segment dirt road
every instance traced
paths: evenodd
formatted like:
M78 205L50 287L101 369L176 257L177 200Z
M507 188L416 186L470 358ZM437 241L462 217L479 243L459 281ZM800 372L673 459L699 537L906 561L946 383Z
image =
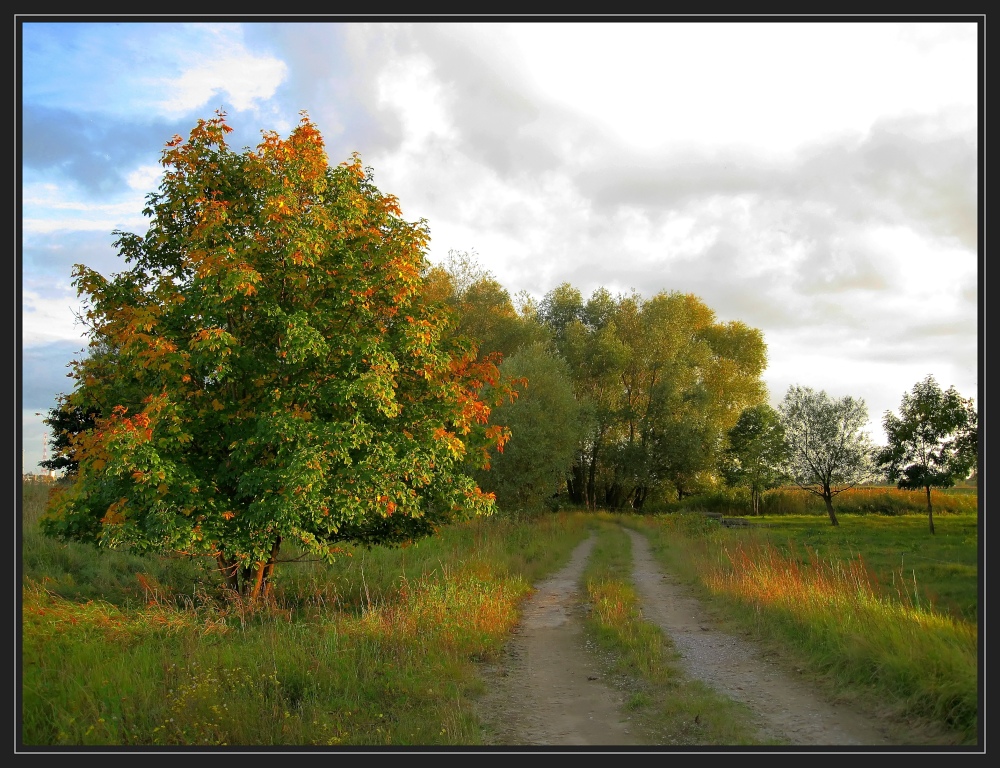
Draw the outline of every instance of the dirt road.
M521 624L500 662L483 670L488 692L481 701L480 715L486 725L485 741L492 745L566 745L604 747L644 745L643 739L622 708L624 694L604 681L600 660L585 644L580 580L594 541L593 536L579 545L567 567L540 584L526 605ZM645 619L655 623L675 642L686 674L749 706L758 718L760 739L807 747L823 746L876 747L892 743L885 730L868 716L830 702L806 682L779 667L750 642L717 629L699 601L685 587L660 570L643 535L628 530L632 541L635 584Z

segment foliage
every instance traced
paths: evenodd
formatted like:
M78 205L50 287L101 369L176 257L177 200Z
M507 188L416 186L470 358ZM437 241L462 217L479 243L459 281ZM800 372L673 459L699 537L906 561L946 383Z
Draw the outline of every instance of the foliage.
M453 321L448 333L467 338L475 344L480 359L503 360L526 345L546 342L548 335L529 308L530 304L523 296L517 308L508 292L491 273L477 262L476 254L451 250L442 265L429 268L426 280L433 285L432 291L452 315Z
M331 168L319 132L306 115L286 139L267 131L256 151L233 152L224 139L231 129L221 111L214 120L200 120L187 141L176 135L163 152L164 178L143 212L152 219L145 237L118 231L116 245L128 268L108 279L82 264L75 268L75 286L85 300L92 347L115 349L114 375L104 376L93 356L75 365L76 390L66 399L70 408L102 404L94 427L70 436L74 459L80 463L76 482L56 498L44 529L54 536L137 550L213 556L231 588L252 596L267 595L280 545L289 540L313 556L333 560L340 542L400 544L427 535L454 518L492 512L494 504L461 468L471 455L484 464L509 433L489 423L490 405L477 396L484 383L497 383L498 369L458 337L445 338L448 323L436 302L424 295L426 224L404 222L396 198L380 193L358 156Z
M896 482L900 489L923 489L926 493L926 503L930 532L935 533L930 488L951 488L957 479L965 479L976 465L978 456L978 416L972 400L963 398L953 386L943 392L933 377L929 375L903 396L898 417L890 411L885 412L883 424L888 440L887 446L879 452L876 460L885 469L889 482Z
M38 463L42 468L63 473L71 476L76 474L78 467L74 454L72 436L93 428L99 412L93 408L72 405L63 398L59 405L50 409L42 422L53 432L49 442L53 456Z
M867 422L867 408L863 400L847 396L838 399L830 397L825 391L816 392L812 388L793 385L788 390L778 409L788 445L787 473L795 484L823 498L832 525L839 525L832 503L833 496L874 478L874 447L864 428Z
M78 470L75 436L93 429L98 417L108 417L116 405L123 404L133 410L141 408L144 395L141 389L130 385L128 381L118 376L118 349L111 339L93 337L84 364L91 379L102 381L102 388L93 387L75 392L72 398L65 394L59 396L57 405L49 410L44 422L51 430L50 446L52 450L52 458L39 463L44 468L62 472L69 477L74 477Z
M585 303L579 291L566 283L548 293L539 306L539 317L552 333L558 349L570 365L578 400L589 415L590 431L580 443L567 487L574 503L641 510L647 499L662 499L671 494L680 497L711 484L725 435L744 408L762 401L766 393L760 376L766 364L766 350L761 333L738 322L718 323L712 310L692 294L662 292L648 299L635 295L612 296L606 289L597 289Z
M536 342L517 351L500 365L501 381L520 388L518 399L501 404L494 410L495 417L510 429L511 437L503 452L494 458L489 469L476 471L475 476L481 488L495 493L500 510L536 510L558 493L573 462L575 447L586 425L582 419L580 405L575 399L568 365L551 348Z
M779 414L769 404L761 403L746 409L742 412L736 424L728 433L728 445L723 454L721 469L727 483L731 486L742 486L750 489L752 513L757 516L761 511L761 498L764 491L780 486L785 478L783 467L788 458L788 448Z

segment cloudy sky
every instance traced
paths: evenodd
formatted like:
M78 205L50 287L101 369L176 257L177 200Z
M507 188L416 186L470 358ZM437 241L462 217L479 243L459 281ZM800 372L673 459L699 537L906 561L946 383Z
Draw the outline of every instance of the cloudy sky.
M508 290L541 296L566 281L588 296L594 290L695 293L724 321L740 320L762 331L768 347L767 383L775 406L792 383L866 400L874 442L882 443L881 418L926 374L978 401L979 260L979 16L956 20L904 17L886 22L806 19L516 21L271 20L234 17L232 21L137 18L129 22L21 17L21 384L22 453L25 471L35 471L46 437L41 417L71 385L67 365L85 346L70 269L80 262L109 275L124 268L112 247L113 229L145 233L144 197L158 186L160 153L167 141L223 108L235 130L229 141L236 149L256 146L264 129L287 134L305 110L322 131L332 163L359 152L381 190L398 196L405 219L427 219L432 237L428 258L439 263L452 250L472 253Z

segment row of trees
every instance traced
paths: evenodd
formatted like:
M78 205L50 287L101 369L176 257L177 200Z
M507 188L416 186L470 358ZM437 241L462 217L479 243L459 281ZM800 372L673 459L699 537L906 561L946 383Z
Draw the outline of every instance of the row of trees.
M690 294L662 292L648 299L634 293L615 296L601 287L587 299L571 284L559 285L537 303L524 295L514 298L468 254L452 253L446 263L432 271L430 280L453 314L455 331L475 339L481 359L501 359L500 380L520 393L496 408L495 419L509 428L512 438L488 470L474 473L483 488L495 493L502 506L513 508L537 506L561 492L573 503L590 507L642 509L650 500L661 502L694 493L712 482L729 432L745 409L765 401L767 394L761 376L767 361L762 333L739 322L720 323L701 300Z
M777 421L766 405L766 349L761 332L738 322L717 322L713 311L694 295L666 291L650 298L598 289L587 299L572 285L559 285L539 302L509 293L465 253L436 268L426 261L427 223L403 221L397 199L378 190L357 156L330 167L319 131L306 115L286 140L268 131L256 150L232 151L224 138L231 130L221 113L168 143L161 160L166 174L144 211L151 221L145 236L115 232L124 270L107 278L80 264L73 273L91 340L89 353L73 365L74 388L49 415L55 448L50 467L69 471L74 482L54 497L41 526L50 535L108 546L213 557L227 585L248 597L266 596L282 544L290 540L307 553L330 560L339 542L397 544L431 534L442 524L472 515L537 506L559 494L586 506L636 509L698 492L721 476L759 491L776 480L779 455L796 482L820 482L834 524L831 498L863 453L854 428L864 404L826 431L815 429L814 417L833 418L809 390L791 390ZM905 482L941 482L944 475L916 474L906 451L886 457ZM822 452L846 435L848 439L824 466ZM954 449L965 457L976 442L964 435Z
M944 392L930 374L903 396L899 416L888 410L882 418L888 445L876 449L864 429L868 416L864 402L849 396L837 399L805 387L791 386L777 411L764 404L745 410L731 432L720 471L730 485L744 486L750 489L754 514L758 513L762 492L790 481L822 498L833 526L838 524L832 501L836 495L859 484L883 478L904 489L925 491L930 532L935 533L930 489L950 487L978 468L978 414L972 399L962 397L953 386Z
M436 291L451 310L457 330L475 340L480 355L504 360L499 371L510 387L521 386L521 396L498 407L496 417L511 429L511 441L489 471L474 473L481 486L495 493L505 509L537 506L560 492L579 506L642 509L650 498L661 503L710 488L719 481L749 489L753 513L759 514L764 490L793 482L823 499L831 524L838 524L832 500L841 492L869 481L888 480L901 488L925 490L931 532L934 521L929 489L949 487L975 469L979 452L976 404L951 388L944 392L930 375L904 395L899 416L887 411L883 421L889 444L876 448L867 433L868 412L864 400L848 396L837 398L805 386L791 386L777 409L770 407L761 377L767 353L761 334L741 323L716 323L713 312L695 296L664 292L647 300L635 294L614 296L599 288L586 301L572 285L559 285L536 304L526 294L513 298L470 254L452 252L444 264L431 272Z

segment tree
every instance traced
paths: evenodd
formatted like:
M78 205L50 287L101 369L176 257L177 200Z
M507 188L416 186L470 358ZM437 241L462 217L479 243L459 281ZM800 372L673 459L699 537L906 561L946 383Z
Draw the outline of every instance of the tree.
M792 385L778 409L789 449L787 472L795 484L823 499L832 525L839 525L832 502L834 496L874 477L874 448L867 433L863 431L868 419L867 408L863 400L847 396L838 399L832 398L824 391L817 392L810 388Z
M53 457L39 463L46 469L65 472L66 477L74 477L78 469L78 462L75 457L77 436L82 435L95 427L97 418L102 415L108 416L114 406L123 404L132 409L141 406L143 393L135 389L129 390L117 375L117 350L104 341L93 340L85 361L71 363L73 371L67 376L76 378L85 367L88 375L93 381L101 380L106 385L100 389L92 387L76 393L72 400L66 395L60 395L56 406L50 409L43 422L53 431L49 442Z
M503 383L519 388L518 397L497 407L494 413L510 430L511 436L503 452L494 458L488 470L482 469L474 474L482 489L494 492L501 510L536 510L560 490L572 465L578 441L586 428L580 405L575 398L568 365L549 346L537 342L519 350L503 361L500 370Z
M570 365L578 400L590 416L591 430L582 441L569 480L570 495L577 503L641 509L648 499L672 493L679 497L698 489L714 473L723 439L743 409L764 399L766 392L759 377L766 364L766 350L761 333L740 323L717 323L714 312L694 295L663 291L647 299L636 294L613 296L602 287L584 303L579 291L564 283L541 301L539 317L552 332L557 347Z
M213 120L199 120L187 141L176 135L163 151L164 178L143 212L151 221L145 236L117 231L115 244L127 267L109 279L80 264L73 272L93 348L115 349L115 369L104 376L92 359L78 362L70 407L102 403L94 426L72 436L79 473L72 487L55 496L43 524L47 534L109 546L214 557L228 586L251 599L268 596L281 543L290 541L330 562L340 542L395 545L428 535L451 520L494 511L494 502L462 468L470 455L484 464L510 433L489 421L491 406L477 395L485 384L497 384L499 372L490 361L476 361L473 345L458 337L445 338L448 322L435 301L423 294L427 224L403 221L397 199L381 193L358 156L331 167L319 131L305 114L286 139L267 131L257 149L236 153L224 141L231 129L221 111ZM125 402L120 393L141 393L139 402Z
M42 468L58 472L64 472L67 477L73 477L78 469L78 463L74 457L73 436L83 433L95 426L98 413L95 409L70 405L65 398L61 398L60 404L50 409L43 421L52 431L49 443L52 450L52 457L38 463Z
M935 533L930 489L952 487L956 479L968 477L978 462L978 420L973 401L962 397L953 386L943 392L932 375L928 375L903 396L898 417L889 410L884 414L883 425L889 442L878 454L877 461L884 469L890 482L895 482L900 489L925 490L930 533Z
M761 498L765 490L779 486L785 478L783 468L789 456L784 430L778 412L768 404L764 403L743 410L735 426L727 432L729 446L725 449L722 464L722 473L728 485L746 487L750 490L753 515L760 515Z
M428 277L435 282L435 291L442 296L445 304L453 314L451 333L467 337L476 345L479 359L485 359L498 352L500 361L527 344L545 341L547 336L544 327L533 317L527 316L516 308L508 292L489 271L479 265L473 254L451 250L442 265L432 268Z

